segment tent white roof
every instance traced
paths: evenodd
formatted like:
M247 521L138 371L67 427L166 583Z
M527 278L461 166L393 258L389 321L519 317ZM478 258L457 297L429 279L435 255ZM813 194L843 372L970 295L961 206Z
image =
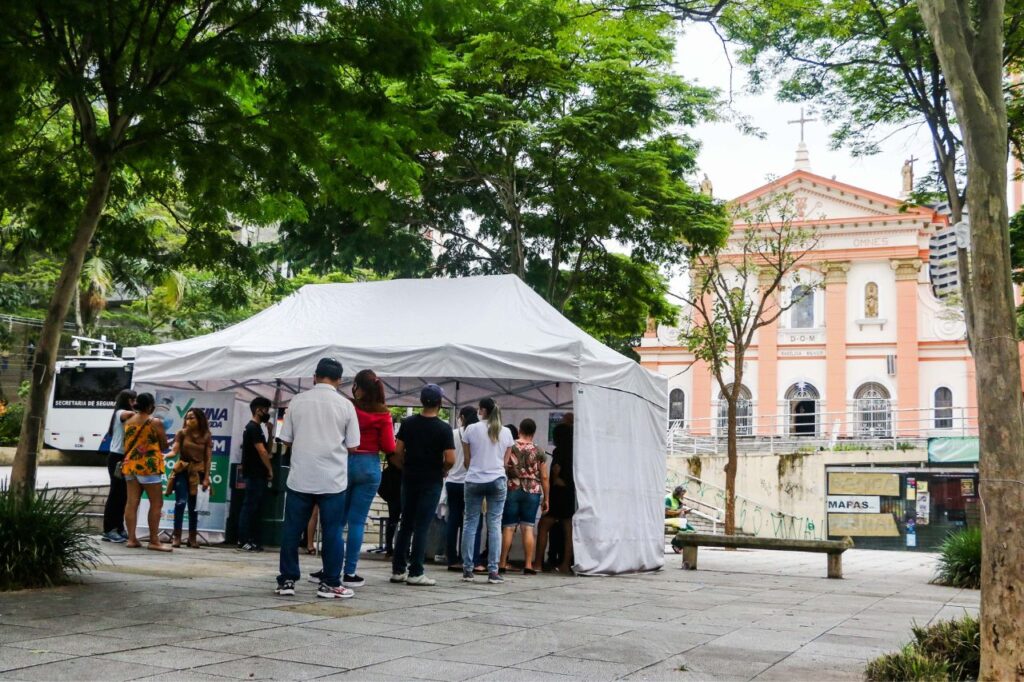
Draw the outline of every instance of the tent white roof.
M133 379L137 384L199 388L271 395L281 383L287 393L301 389L300 379L309 379L319 358L332 355L341 361L349 378L362 368L372 368L390 385L389 402L413 404L424 381L443 383L450 400L454 381L463 389L457 402L464 405L484 395L494 395L503 406L572 407L576 412L575 465L579 510L574 520L578 568L593 574L655 569L663 564L662 501L665 471L666 380L607 347L576 327L514 275L449 279L397 280L360 283L309 285L253 317L218 332L191 339L138 348Z
M504 275L450 279L395 280L359 283L309 285L253 317L218 332L186 340L138 348L135 366L136 381L150 383L180 382L184 380L268 382L309 377L319 358L330 355L344 363L346 377L367 366L383 377L449 377L586 383L626 391L664 408L667 400L663 384L655 375L597 341L571 323L517 277Z

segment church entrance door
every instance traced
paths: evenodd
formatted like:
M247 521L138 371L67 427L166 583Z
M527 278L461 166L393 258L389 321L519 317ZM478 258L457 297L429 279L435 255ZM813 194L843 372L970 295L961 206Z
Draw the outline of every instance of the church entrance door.
M818 432L819 420L818 407L820 397L815 387L804 382L800 382L790 387L786 394L790 414L789 425L790 435L801 437L815 437Z

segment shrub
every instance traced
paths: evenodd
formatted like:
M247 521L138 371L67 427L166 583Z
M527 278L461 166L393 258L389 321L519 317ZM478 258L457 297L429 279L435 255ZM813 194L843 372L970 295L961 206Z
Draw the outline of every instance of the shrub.
M982 550L981 529L977 527L960 529L952 533L947 537L941 546L937 573L932 582L939 584L963 588L980 589Z
M0 446L11 446L17 444L20 434L21 425L24 413L24 405L19 402L15 402L8 405L3 415L0 415Z
M912 630L915 638L914 642L906 645L898 652L882 656L869 663L864 676L870 682L877 682L893 680L918 680L922 681L941 680L977 680L980 669L980 625L978 620L966 615L963 619L940 622L928 627L914 626Z
M0 481L0 591L56 585L65 582L71 573L79 573L96 565L100 554L99 549L90 539L91 533L82 514L86 502L75 497L72 491L38 491L28 496L12 492L5 481Z

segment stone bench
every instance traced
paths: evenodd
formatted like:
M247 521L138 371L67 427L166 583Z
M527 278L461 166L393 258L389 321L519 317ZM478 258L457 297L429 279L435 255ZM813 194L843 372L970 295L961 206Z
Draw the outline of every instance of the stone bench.
M672 541L673 548L682 549L682 569L697 570L698 547L709 547L736 548L827 553L827 578L842 579L842 553L854 546L852 539L848 537L840 541L824 540L807 540L718 535L687 532L679 532Z

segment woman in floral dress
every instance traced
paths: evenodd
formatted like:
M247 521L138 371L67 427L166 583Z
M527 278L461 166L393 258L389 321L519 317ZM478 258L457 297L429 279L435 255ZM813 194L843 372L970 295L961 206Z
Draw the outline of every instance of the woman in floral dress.
M143 491L149 500L148 523L150 532L148 550L171 552L172 548L161 543L159 537L159 523L162 511L163 495L162 477L165 470L164 453L168 448L165 429L160 419L153 417L155 402L152 393L143 393L136 396L136 413L125 422L125 454L122 466L128 497L125 513L125 517L129 538L125 547L141 547L136 534L138 510Z

